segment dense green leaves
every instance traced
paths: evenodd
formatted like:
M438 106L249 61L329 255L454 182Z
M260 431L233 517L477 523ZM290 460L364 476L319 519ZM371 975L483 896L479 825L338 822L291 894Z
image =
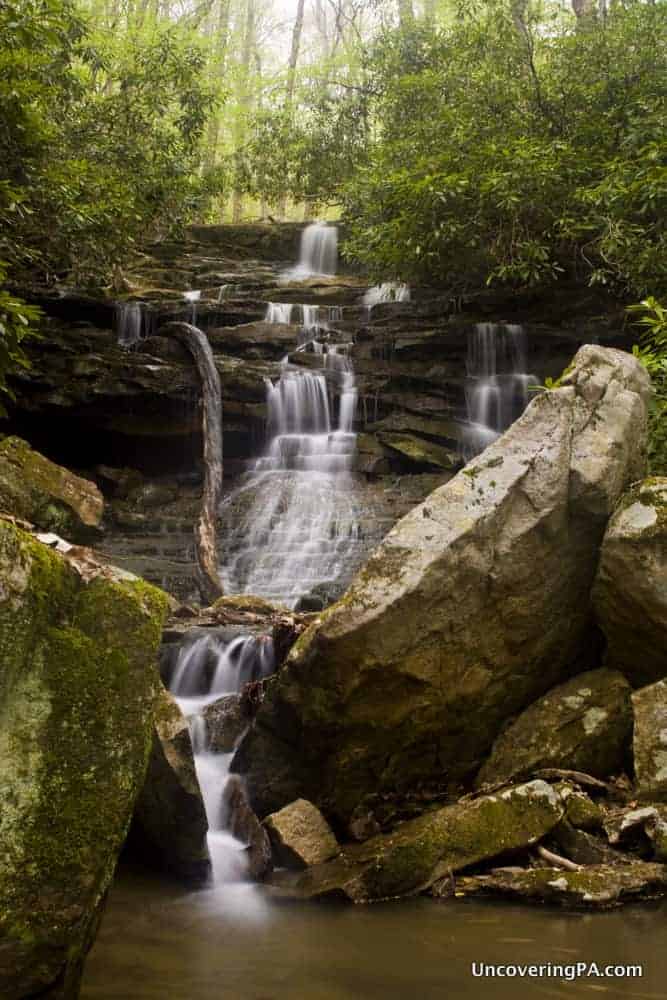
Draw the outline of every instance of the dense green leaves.
M69 0L6 0L0 6L0 109L1 113L0 152L3 174L0 183L0 251L14 276L26 270L45 281L64 280L82 284L109 280L114 268L122 262L135 242L162 234L194 212L204 192L196 174L200 137L212 102L204 80L204 54L196 41L173 25L152 23L141 32L96 33Z
M572 15L555 6L507 0L468 3L446 29L434 30L429 23L381 36L369 64L370 113L376 124L360 167L348 175L344 196L352 233L347 253L380 274L465 287L497 280L518 287L550 282L562 276L608 285L617 295L659 293L666 285L665 210L667 206L667 173L664 111L667 86L667 56L664 43L667 13L664 3L647 4L634 0L614 4L605 20L591 18L583 29Z
M650 296L640 303L629 307L627 312L637 317L636 324L641 330L640 343L634 350L635 354L646 367L652 379L654 390L654 396L650 409L649 434L649 469L653 475L667 475L667 310L655 297Z

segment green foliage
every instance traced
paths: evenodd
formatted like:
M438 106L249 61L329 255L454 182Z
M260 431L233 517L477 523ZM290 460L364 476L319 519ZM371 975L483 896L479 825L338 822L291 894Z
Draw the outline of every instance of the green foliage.
M345 185L344 200L352 234L347 253L378 274L418 281L447 282L460 289L494 281L517 287L542 285L563 278L606 284L616 295L645 294L667 288L665 222L667 179L664 111L667 82L667 55L662 43L667 25L667 5L628 0L613 4L606 19L588 18L584 26L562 7L529 0L470 0L447 26L440 29L425 21L407 30L389 30L380 37L367 64L366 111L373 121L367 151Z
M42 314L37 307L28 304L0 287L0 412L0 416L7 415L2 400L3 396L12 398L12 394L6 382L7 375L18 368L27 368L28 362L23 347L24 340L37 336L36 326ZM5 278L5 265L0 260L0 286Z
M0 158L3 173L0 182L0 253L14 275L27 271L47 281L68 280L81 284L108 280L115 266L125 259L134 242L160 236L196 213L207 188L196 176L200 138L212 100L204 79L204 51L194 38L173 24L148 23L141 32L95 32L70 0L5 0L0 6L0 113Z
M633 353L644 364L652 379L654 390L654 396L651 403L649 418L649 472L654 475L667 475L667 310L655 297L650 296L638 304L628 307L628 313L639 317L635 323L641 327L640 344L634 347Z

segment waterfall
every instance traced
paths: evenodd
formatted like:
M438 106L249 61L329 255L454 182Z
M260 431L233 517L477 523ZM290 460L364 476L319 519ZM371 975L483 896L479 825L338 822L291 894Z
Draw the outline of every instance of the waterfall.
M309 225L304 229L301 238L299 262L296 267L289 270L285 276L289 279L297 279L312 276L332 276L336 274L338 257L338 227L318 222Z
M290 303L268 302L265 322L297 325L300 329L297 342L297 349L302 348L313 340L319 332L329 332L332 326L342 320L342 310L341 306L300 303Z
M114 309L114 325L119 346L128 349L134 346L141 340L152 335L154 323L154 314L148 311L146 303L140 302L116 302Z
M467 361L466 396L467 417L469 422L466 457L471 459L493 441L523 412L530 398L530 387L537 384L536 378L527 372L525 331L519 325L480 323L469 333Z
M298 307L291 303L283 303L269 302L267 308L265 319L266 323L277 324L283 324L287 325L291 324L294 312Z
M221 753L212 751L205 708L225 695L240 693L246 683L262 679L273 672L275 665L273 643L270 637L243 636L226 643L211 634L206 634L181 647L168 687L188 720L197 775L204 802L209 829L207 835L214 884L242 882L247 873L246 846L229 832L231 821L227 798L233 752Z
M203 439L204 482L201 514L195 530L195 537L199 583L203 598L212 602L223 593L217 566L218 561L216 544L218 509L222 493L223 468L222 397L220 380L209 341L205 334L193 325L178 322L168 324L164 331L170 330L190 351L195 361L200 379L203 404L202 432Z
M228 504L233 513L240 506L242 515L229 529L225 547L226 562L221 573L230 592L251 593L293 607L302 596L315 589L331 593L348 568L352 551L360 535L351 471L357 440L353 430L357 401L357 391L349 351L351 345L331 345L313 341L309 345L322 361L322 367L311 371L284 361L280 378L274 383L267 381L268 445Z
M190 290L183 293L183 298L191 304L190 323L195 327L197 320L197 304L201 298L201 290Z
M363 304L367 309L369 314L376 305L388 302L406 302L411 300L411 293L410 288L407 284L395 282L385 282L380 285L369 288L366 292L363 298Z

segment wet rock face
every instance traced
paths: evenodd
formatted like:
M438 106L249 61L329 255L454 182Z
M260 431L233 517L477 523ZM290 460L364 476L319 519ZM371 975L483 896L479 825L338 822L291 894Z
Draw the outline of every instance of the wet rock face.
M632 699L634 714L634 729L633 744L635 775L638 793L643 799L667 801L667 679L634 692Z
M271 843L275 860L278 865L290 868L302 868L327 861L339 853L339 847L335 835L318 809L308 801L301 799L290 804L278 812L267 817L264 821Z
M0 522L0 785L4 792L0 820L0 938L0 995L9 997L40 996L76 997L83 959L94 936L100 912L143 780L150 749L158 674L154 666L167 604L166 596L143 582L95 562L89 550L73 549L64 557L6 522Z
M340 858L311 867L299 875L275 878L276 891L291 898L343 897L355 903L411 895L424 891L440 879L469 866L536 843L557 825L563 814L562 803L554 790L543 781L534 781L470 802L462 802L436 810L401 825L390 834L377 836L361 845L346 847Z
M476 771L504 722L586 663L590 654L589 597L606 520L629 482L640 474L644 460L648 375L631 355L590 345L579 350L561 389L540 395L503 437L401 520L387 535L339 602L322 613L295 645L284 669L270 684L255 724L242 743L233 766L246 774L253 803L261 816L303 795L344 823L370 792L399 795L412 788L449 789Z
M489 757L476 778L477 786L526 777L540 768L562 768L582 771L603 778L622 770L629 747L632 729L631 688L621 673L604 669L583 673L553 689L524 711L495 741Z
M241 697L236 694L228 694L206 706L202 712L207 728L211 751L217 753L231 753L249 724L249 720L241 705Z
M149 763L145 782L135 807L134 821L146 843L142 852L144 859L189 880L204 882L210 873L210 861L206 838L208 828L205 809L195 769L192 746L187 722L171 695L161 686L156 703L156 718Z
M609 524L602 547L600 565L593 594L596 616L608 640L607 663L625 674L635 686L659 680L667 675L667 478L656 477L645 480L632 488L622 499Z
M266 831L251 808L241 781L237 776L232 776L225 787L223 806L229 818L228 831L245 845L248 866L247 872L250 879L259 880L265 877L272 869L272 855L269 839Z
M56 532L74 541L89 538L99 526L102 518L104 505L103 497L96 485L55 464L34 450L24 441L17 437L8 437L0 440L0 510L30 522L43 530Z

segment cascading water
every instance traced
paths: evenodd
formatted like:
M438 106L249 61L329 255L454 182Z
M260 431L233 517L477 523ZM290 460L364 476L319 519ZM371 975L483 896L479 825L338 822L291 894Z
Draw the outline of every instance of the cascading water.
M363 300L364 305L370 313L375 306L387 302L405 302L410 301L411 297L410 287L406 283L390 282L385 282L380 285L369 288L364 295Z
M482 323L475 326L468 338L467 373L465 393L469 425L466 446L466 457L470 458L479 453L500 435L523 411L530 399L530 387L537 384L535 377L527 372L525 331L520 325Z
M149 311L145 302L117 302L114 309L114 323L118 345L126 349L133 347L143 339L150 336L153 331L154 314Z
M341 306L298 303L289 303L269 302L265 318L266 323L280 323L290 325L297 325L300 329L297 342L297 349L302 347L314 340L319 332L329 332L332 326L342 320L342 310Z
M304 229L301 238L299 265L287 272L287 279L295 279L321 275L332 276L336 274L338 255L338 227L318 222L309 225Z
M189 321L193 326L196 326L197 318L197 304L201 298L201 290L191 290L183 292L184 299L190 303L191 309Z
M242 882L247 874L246 845L229 832L230 821L227 792L230 780L230 767L233 754L212 751L205 710L208 706L227 695L240 693L246 683L262 679L273 672L275 663L272 639L266 636L242 636L227 643L210 634L204 635L181 647L168 685L188 721L194 754L195 765L205 807L209 828L207 836L214 884Z
M293 607L303 595L316 588L330 591L349 567L351 552L360 533L350 471L357 441L353 429L357 400L357 391L349 353L350 345L334 345L300 337L302 350L310 349L322 359L322 368L311 371L284 361L281 376L275 384L267 382L267 399L269 444L266 453L257 460L239 490L229 499L235 510L245 497L250 500L238 523L230 531L225 544L228 558L222 572L227 591L255 594ZM325 328L319 315L311 314L302 306L290 306L290 319L298 317L306 338ZM288 315L273 303L266 316Z

